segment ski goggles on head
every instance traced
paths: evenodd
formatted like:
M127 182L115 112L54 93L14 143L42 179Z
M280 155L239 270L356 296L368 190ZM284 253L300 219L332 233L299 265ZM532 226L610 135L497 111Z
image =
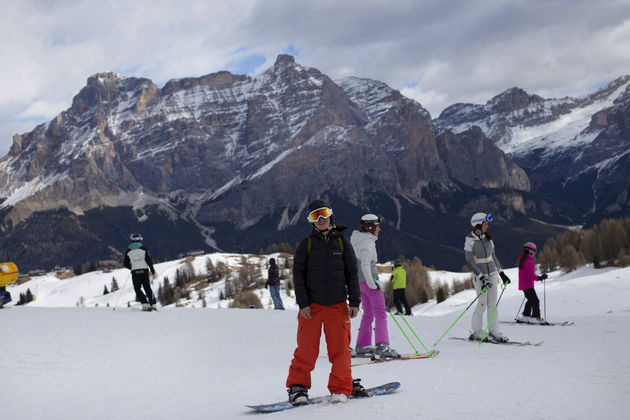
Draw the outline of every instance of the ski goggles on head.
M484 222L491 222L493 219L492 214L478 213L476 213L471 219L471 225L476 226L474 225L481 224Z
M308 214L307 219L310 223L314 223L318 221L321 217L325 219L330 217L334 214L333 213L332 209L325 207L321 208L320 208L313 211Z

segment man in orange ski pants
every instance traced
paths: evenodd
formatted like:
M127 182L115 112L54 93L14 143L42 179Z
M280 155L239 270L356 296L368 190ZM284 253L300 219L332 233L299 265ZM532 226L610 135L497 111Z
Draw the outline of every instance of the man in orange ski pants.
M329 360L332 364L328 385L332 403L345 402L353 392L358 395L362 388L358 383L354 386L351 371L350 334L351 328L350 319L357 316L360 303L360 293L356 258L350 241L344 238L342 233L347 227L334 224L332 208L323 200L315 200L308 206L307 217L312 226L311 234L300 242L296 250L294 258L293 279L297 303L300 309L298 316L297 348L290 366L286 384L289 395L289 402L294 405L309 404L308 391L311 386L311 372L314 368L318 357L322 327L325 335Z

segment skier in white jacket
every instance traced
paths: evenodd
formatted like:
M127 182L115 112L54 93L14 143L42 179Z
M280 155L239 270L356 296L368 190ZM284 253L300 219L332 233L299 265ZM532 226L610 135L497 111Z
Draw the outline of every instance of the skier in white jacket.
M359 282L363 312L355 350L358 356L366 355L375 353L383 357L399 357L398 353L389 347L389 341L387 325L387 315L384 296L381 285L378 279L378 272L376 266L377 256L375 243L380 231L381 218L373 214L366 214L360 218L360 230L353 231L350 239L356 255L357 261ZM372 339L372 324L375 320L374 334L376 347L371 347Z
M464 248L465 252L466 264L474 275L473 284L477 294L483 293L479 297L477 305L473 313L471 327L472 331L470 340L478 340L482 338L484 330L482 323L484 309L489 320L497 302L498 287L502 282L507 283L511 282L503 273L500 263L496 256L494 243L488 230L488 222L492 220L492 214L477 213L470 218L473 231L466 236ZM489 326L489 338L499 341L509 341L499 330L498 311L494 315Z

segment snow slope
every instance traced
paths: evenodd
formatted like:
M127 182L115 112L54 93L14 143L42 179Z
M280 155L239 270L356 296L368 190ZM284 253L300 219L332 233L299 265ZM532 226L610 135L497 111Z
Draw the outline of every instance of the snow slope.
M297 311L197 308L164 308L155 313L142 313L132 306L75 308L71 298L64 307L49 294L51 307L13 306L0 310L3 332L0 358L2 417L8 419L231 419L252 417L245 405L286 399L284 384L295 344ZM521 347L471 343L447 339L468 334L472 307L437 347L441 352L436 359L401 361L353 368L353 375L369 386L396 380L402 383L401 389L392 395L352 401L344 405L307 407L269 415L275 418L390 419L619 419L628 414L630 389L630 363L628 359L630 312L630 268L597 270L588 267L569 274L552 273L545 287L536 286L540 298L546 297L546 310L549 321L572 320L574 327L548 327L502 324L503 333L515 341L545 341L540 347ZM474 298L474 291L464 291L439 304L430 303L414 308L415 316L406 319L429 348ZM312 396L326 393L329 366L324 343L313 376ZM501 320L512 320L523 298L513 283L502 297L499 314ZM389 325L391 345L404 353L412 349L390 318ZM353 345L359 323L358 317L352 321ZM42 306L44 281L37 304ZM513 280L517 277L514 269L506 271ZM454 273L436 273L446 278Z

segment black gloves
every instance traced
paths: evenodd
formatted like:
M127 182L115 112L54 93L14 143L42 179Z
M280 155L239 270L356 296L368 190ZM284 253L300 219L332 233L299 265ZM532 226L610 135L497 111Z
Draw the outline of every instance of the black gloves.
M503 282L504 286L506 286L511 283L511 281L507 275L502 271L499 274Z
M479 279L479 280L481 283L481 289L483 290L484 288L488 289L492 287L492 285L488 278L484 275L482 275Z
M548 277L549 276L545 273L543 274L539 276L538 275L538 280L541 281L543 281L547 279Z

